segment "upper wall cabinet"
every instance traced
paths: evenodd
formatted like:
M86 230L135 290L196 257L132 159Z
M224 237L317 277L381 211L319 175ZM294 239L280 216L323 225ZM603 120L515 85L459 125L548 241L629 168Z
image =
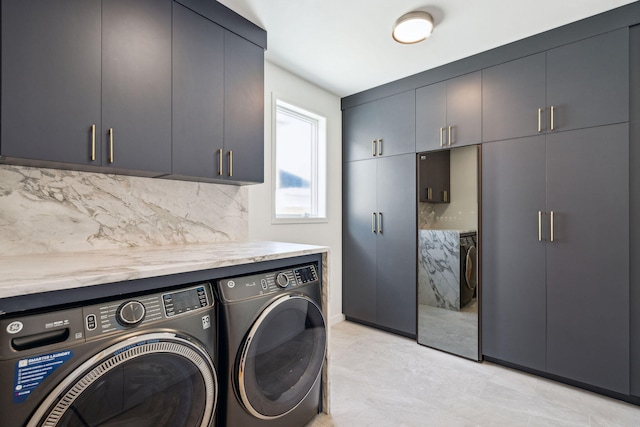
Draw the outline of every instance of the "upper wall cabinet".
M102 79L102 119L103 165L117 169L144 171L153 174L169 173L171 169L171 48L172 0L111 0L103 2Z
M375 157L415 152L415 91L410 91L358 106L345 110L343 127L344 131L344 161L360 160Z
M483 142L535 135L541 133L569 130L628 121L629 95L628 68L628 29L621 29L503 64L482 70L482 122Z
M2 96L0 162L151 176L165 176L181 179L243 183L263 182L264 136L264 52L266 33L217 2L194 0L187 1L189 8L170 0L32 0L2 0Z
M44 0L3 0L1 4L2 10L2 90L0 155L42 161L64 162L85 165L101 163L102 155L99 136L101 132L101 0L56 1Z
M481 143L481 98L481 72L475 72L470 74L451 79L447 81L427 86L416 90L416 151L427 151Z

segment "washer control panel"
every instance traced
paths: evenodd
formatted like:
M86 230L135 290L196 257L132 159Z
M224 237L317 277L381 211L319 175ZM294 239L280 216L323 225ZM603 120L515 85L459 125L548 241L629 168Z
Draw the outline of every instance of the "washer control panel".
M140 296L124 300L111 301L82 308L86 338L94 337L119 330L127 329L180 315L211 306L213 302L210 283L203 283L193 286L173 291Z
M319 280L316 264L306 264L297 267L250 275L218 280L221 295L224 300L229 302L241 300L289 290L312 283L317 283Z

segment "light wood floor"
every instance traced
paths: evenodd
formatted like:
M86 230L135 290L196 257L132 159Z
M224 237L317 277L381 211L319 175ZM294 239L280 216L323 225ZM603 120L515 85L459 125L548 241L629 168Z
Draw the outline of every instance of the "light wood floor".
M523 373L486 362L478 363L418 345L415 341L346 321L334 325L330 332L330 379L331 415L320 415L306 427L417 426L485 426L490 427L511 426L640 426L640 407L559 383Z

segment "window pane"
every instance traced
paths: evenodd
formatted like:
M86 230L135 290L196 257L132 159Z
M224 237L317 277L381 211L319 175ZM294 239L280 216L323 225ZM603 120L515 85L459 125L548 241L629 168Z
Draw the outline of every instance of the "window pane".
M275 183L275 210L276 218L316 218L325 216L324 197L324 184L319 185L319 181L325 179L324 172L324 165L319 164L319 159L324 159L324 152L319 157L319 150L324 150L324 119L311 113L277 100L276 107Z

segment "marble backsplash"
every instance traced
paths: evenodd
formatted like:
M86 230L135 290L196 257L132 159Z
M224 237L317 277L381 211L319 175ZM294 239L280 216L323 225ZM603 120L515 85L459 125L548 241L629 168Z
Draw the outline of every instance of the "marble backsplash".
M0 165L0 256L110 249L125 247L144 247L176 244L244 241L248 239L248 191L246 187L71 171Z

